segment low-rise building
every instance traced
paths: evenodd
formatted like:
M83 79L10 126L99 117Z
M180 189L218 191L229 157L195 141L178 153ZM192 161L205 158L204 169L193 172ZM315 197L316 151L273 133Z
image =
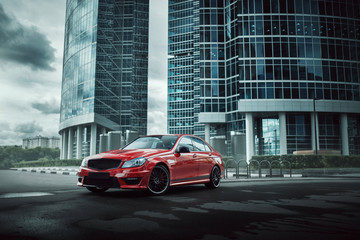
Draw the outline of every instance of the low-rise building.
M40 134L39 136L33 137L31 137L23 139L22 149L41 147L48 148L59 148L60 146L60 138L58 137L52 136L54 137L42 137Z

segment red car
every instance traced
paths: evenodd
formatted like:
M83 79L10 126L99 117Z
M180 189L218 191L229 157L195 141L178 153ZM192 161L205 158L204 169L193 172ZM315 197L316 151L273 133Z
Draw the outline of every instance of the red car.
M216 151L208 144L200 138L192 135L153 135L138 138L128 145L121 149L106 152L85 158L80 167L78 173L78 186L84 187L93 192L103 192L110 188L137 189L143 189L154 195L158 195L166 192L170 186L204 183L207 188L216 188L220 185L220 180L224 175L224 166L221 154Z

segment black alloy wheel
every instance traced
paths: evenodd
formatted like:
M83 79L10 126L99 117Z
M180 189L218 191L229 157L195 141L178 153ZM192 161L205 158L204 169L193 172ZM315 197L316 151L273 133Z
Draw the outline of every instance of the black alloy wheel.
M208 188L212 188L210 189L216 188L220 185L221 175L221 171L219 167L218 166L214 166L211 172L210 177L210 182L205 184L205 186Z
M159 195L164 193L168 190L170 181L170 175L168 170L165 166L161 165L156 165L153 169L150 175L148 186L148 192L153 195Z

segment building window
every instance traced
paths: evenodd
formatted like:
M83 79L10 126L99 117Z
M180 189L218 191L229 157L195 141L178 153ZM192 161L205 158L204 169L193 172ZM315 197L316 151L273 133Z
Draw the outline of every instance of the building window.
M340 122L339 115L337 114L328 114L324 113L326 114L318 114L319 132L319 149L324 150L341 150L340 131L339 132L340 126Z
M349 114L348 117L348 127L349 147L349 154L352 155L360 155L360 115L358 114Z
M311 136L311 121L310 114L287 114L286 118L287 140L287 148L288 154L293 154L294 151L308 150L312 149Z

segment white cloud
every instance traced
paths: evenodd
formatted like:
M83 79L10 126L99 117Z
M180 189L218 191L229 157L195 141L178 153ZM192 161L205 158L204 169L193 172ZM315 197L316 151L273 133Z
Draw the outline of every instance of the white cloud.
M4 121L0 121L0 145L21 145L22 142L21 139L34 136L39 135L43 133L43 128L36 122L35 121L25 122L18 124L12 124L8 122Z
M151 79L149 85L149 94L148 99L149 103L148 110L148 134L167 134L167 94L166 96L167 88L166 81L160 80Z
M148 98L149 103L148 106L148 134L165 134L167 131L167 14L168 10L167 6L168 2L167 0L150 0L150 25L149 32L150 36L149 62L149 75Z
M166 124L166 113L162 111L152 111L148 113L148 123L150 127L149 126L148 133L149 135L156 134L165 134L167 133Z
M40 132L42 132L43 128L37 123L34 121L30 122L29 122L18 124L15 126L14 130L20 134L24 135L25 136L32 136L37 133Z
M27 125L35 127L28 134L48 136L57 135L59 124L59 114L57 114L60 105L62 72L63 44L65 24L65 0L15 0L0 0L4 10L3 15L16 22L17 26L27 30L31 29L35 31L26 35L41 38L49 51L51 55L44 55L49 61L33 62L37 68L30 65L23 64L13 61L0 64L0 145L21 145L24 133L16 132L24 128L18 127ZM167 11L168 0L150 0L149 74L148 134L166 133L167 119ZM27 59L31 61L35 59Z
M5 60L6 55L1 55L0 74L0 110L0 145L21 145L22 138L39 135L48 136L57 136L59 121L59 114L50 114L58 111L60 99L62 71L62 62L65 14L65 1L61 0L54 1L36 0L31 1L21 0L1 0L3 11L0 17L8 20L9 26L2 24L0 38L7 40L1 43L0 49L2 53L7 52L9 61ZM27 49L30 51L17 51L21 49ZM12 48L10 53L6 48ZM25 133L26 128L30 131Z
M2 5L0 3L0 62L3 64L9 62L28 66L34 70L44 70L51 71L55 70L50 64L55 60L55 49L50 44L50 42L44 34L38 31L38 29L34 26L27 27L23 25L15 18L6 13Z

